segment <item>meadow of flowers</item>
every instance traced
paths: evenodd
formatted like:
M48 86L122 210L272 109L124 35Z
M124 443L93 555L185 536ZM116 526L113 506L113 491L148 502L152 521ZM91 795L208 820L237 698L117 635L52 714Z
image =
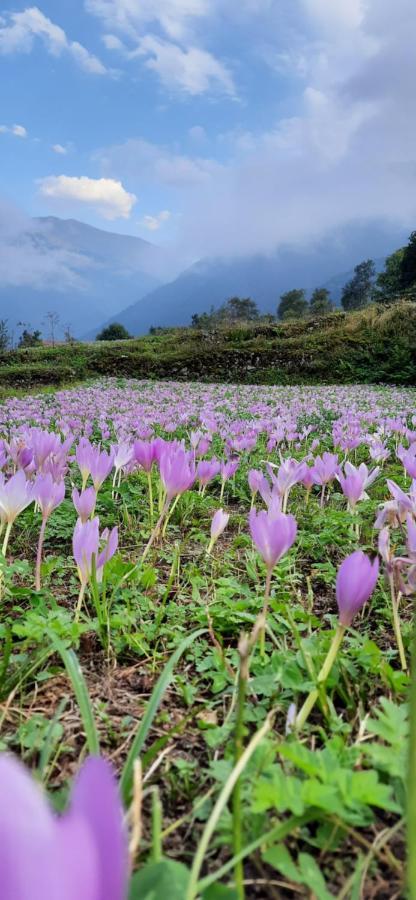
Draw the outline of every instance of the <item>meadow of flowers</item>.
M410 389L362 387L253 387L106 380L77 389L8 400L0 407L0 597L0 895L3 900L238 900L245 898L416 898L415 740L409 675L416 585L416 392ZM411 852L406 875L406 829Z

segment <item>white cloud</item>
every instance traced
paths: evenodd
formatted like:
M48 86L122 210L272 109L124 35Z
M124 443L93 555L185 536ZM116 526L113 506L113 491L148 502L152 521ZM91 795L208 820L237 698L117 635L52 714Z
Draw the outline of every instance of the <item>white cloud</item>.
M226 67L210 53L195 46L191 46L185 49L171 42L165 41L149 34L142 39L135 55L144 57L146 66L157 74L161 81L167 88L180 90L194 96L216 89L230 96L235 96L235 89L232 76Z
M20 52L27 53L31 51L36 37L42 41L48 53L56 57L66 52L71 56L81 69L89 73L101 75L105 74L107 70L101 61L78 42L69 40L63 29L54 23L37 7L30 7L21 12L9 13L7 20L0 19L0 54L7 55Z
M52 145L51 149L56 153L60 155L66 155L68 152L68 148L60 143L55 143L57 144Z
M214 160L202 157L191 157L172 151L167 147L160 146L140 139L131 139L122 144L113 146L97 152L92 160L99 163L104 174L109 177L121 172L129 177L137 180L139 185L162 184L175 189L190 188L196 185L211 182L221 170L222 166Z
M227 66L206 49L200 46L194 33L194 25L212 15L213 8L211 0L86 0L86 9L99 17L112 32L102 37L107 49L119 51L128 59L143 58L147 67L156 73L164 86L194 96L213 90L232 96L236 93L232 76ZM123 43L114 31L122 34L129 41L130 47ZM164 35L156 34L157 29Z
M197 144L203 143L207 140L207 135L204 127L199 125L195 125L190 128L188 132L190 139Z
M171 212L168 210L164 210L156 215L145 215L139 223L149 231L154 231L158 230L161 226L171 218Z
M25 127L18 124L11 125L13 126L0 125L0 133L6 134L10 134L22 138L26 138L28 133Z
M87 11L96 15L103 20L106 27L119 31L136 40L148 25L158 25L170 39L181 40L188 38L194 22L203 19L210 14L212 3L208 0L86 0L85 4Z
M84 287L83 272L90 267L91 263L87 257L50 242L47 223L28 218L12 205L4 203L0 198L0 282L2 286L25 287L38 290L73 288L79 290ZM39 233L43 234L43 240L39 240Z
M126 52L126 48L122 41L115 35L111 34L105 34L102 36L102 40L105 46L108 50L113 50L122 52Z
M62 175L58 176L48 176L38 181L40 193L46 200L56 201L65 206L70 205L86 205L94 209L105 219L112 220L119 218L128 218L137 199L135 195L127 192L120 181L108 178L93 179L86 176L76 177Z

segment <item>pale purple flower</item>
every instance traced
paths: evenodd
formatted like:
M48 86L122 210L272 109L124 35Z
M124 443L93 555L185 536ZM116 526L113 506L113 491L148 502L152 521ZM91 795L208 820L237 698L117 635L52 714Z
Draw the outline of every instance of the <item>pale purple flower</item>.
M98 516L93 519L83 522L79 519L76 524L73 536L73 554L76 563L81 584L86 585L92 573L93 565L93 558L95 558L95 566L97 579L99 582L102 578L104 565L108 562L117 550L118 542L118 530L115 526L110 533L106 528L100 538L99 529L99 520Z
M146 473L150 472L154 463L156 458L155 451L155 446L154 441L136 440L133 446L133 458L143 469Z
M337 476L343 492L347 499L352 510L360 500L369 498L365 491L373 482L379 474L380 469L377 467L371 472L369 472L367 466L362 462L358 468L351 463L347 461L344 467L345 474L340 470Z
M92 462L94 457L96 448L94 448L86 437L83 437L79 442L75 452L75 458L81 473L82 481L84 487L90 474Z
M40 786L20 762L3 752L0 756L0 850L1 900L100 900L125 900L127 893L128 871L128 844L123 811L116 782L108 763L99 758L91 757L85 761L73 785L69 807L64 815L58 816L53 813Z
M65 485L64 481L54 482L50 473L38 475L34 483L33 490L33 496L41 511L43 519L48 519L54 510L63 502L65 495Z
M76 524L73 535L73 554L77 566L79 578L82 584L86 585L91 575L93 557L97 558L99 546L99 518L95 517L94 519L83 522L79 519Z
M253 497L257 494L264 479L264 474L260 471L255 469L251 469L248 473L248 482L251 493Z
M98 491L112 470L114 462L114 455L113 451L109 453L96 447L90 458L90 472L93 483L93 487L97 493Z
M134 450L131 444L125 441L112 446L113 456L113 463L115 467L116 473L125 468L130 463L133 458Z
M334 480L339 468L339 462L337 454L332 454L326 451L322 455L316 457L312 468L312 472L314 477L314 483L323 486Z
M24 471L20 469L6 481L0 482L0 508L3 520L9 524L13 523L19 514L28 506L33 502L34 497L33 490L33 486L27 479Z
M297 532L297 524L294 516L285 514L279 511L271 510L262 510L258 512L253 507L249 516L249 523L252 540L263 559L268 569L272 570L280 559L290 548L295 540Z
M228 480L234 475L237 470L239 466L239 461L236 459L230 459L225 462L221 463L221 477L223 484Z
M379 575L379 561L377 556L372 563L370 559L362 550L357 550L347 557L338 569L336 584L336 594L339 612L339 623L344 626L350 626L354 617L373 593Z
M216 541L223 532L227 526L230 518L229 514L225 513L221 507L215 513L212 519L210 533L212 542Z
M207 485L212 480L219 474L221 466L220 462L214 458L210 460L202 460L198 462L196 469L196 480L203 486Z
M162 483L166 491L167 499L170 500L176 495L180 495L190 488L195 479L195 470L193 462L188 453L180 447L171 449L167 444L160 458L160 475Z
M95 509L97 497L96 490L92 487L88 487L80 493L75 487L72 493L72 500L77 513L80 520L84 523L93 515Z

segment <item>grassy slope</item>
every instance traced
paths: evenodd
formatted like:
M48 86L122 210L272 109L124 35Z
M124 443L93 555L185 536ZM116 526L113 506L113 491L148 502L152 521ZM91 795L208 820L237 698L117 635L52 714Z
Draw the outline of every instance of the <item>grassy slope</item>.
M297 383L383 382L405 384L416 384L416 304L405 300L388 308L372 307L350 315L338 311L323 318L277 324L250 324L219 328L214 332L202 332L190 328L173 329L161 334L122 342L83 344L9 351L0 354L0 391L31 388L41 386L65 384L100 375L147 378L274 384Z

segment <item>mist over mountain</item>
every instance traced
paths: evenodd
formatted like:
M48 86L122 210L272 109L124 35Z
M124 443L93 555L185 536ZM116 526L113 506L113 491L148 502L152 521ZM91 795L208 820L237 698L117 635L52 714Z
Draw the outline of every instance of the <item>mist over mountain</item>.
M339 303L343 285L351 278L354 266L362 260L370 257L374 259L378 272L383 268L385 257L407 240L407 231L386 230L378 225L355 225L339 231L331 237L309 245L294 247L283 247L271 255L254 255L227 260L213 259L201 260L183 272L171 282L156 289L109 320L121 322L134 336L147 332L150 326L168 326L189 324L193 313L201 313L219 305L232 295L249 296L256 301L261 312L275 314L282 293L293 288L305 288L309 295L315 287L327 286L334 302Z
M70 324L73 334L79 338L87 329L97 327L105 319L116 314L130 303L135 302L173 275L172 261L162 249L140 238L101 230L76 220L47 217L13 221L7 231L3 228L0 234L0 318L7 319L10 331L15 332L19 320L47 334L44 317L51 310L60 316L62 328L57 330L58 337L66 324Z

